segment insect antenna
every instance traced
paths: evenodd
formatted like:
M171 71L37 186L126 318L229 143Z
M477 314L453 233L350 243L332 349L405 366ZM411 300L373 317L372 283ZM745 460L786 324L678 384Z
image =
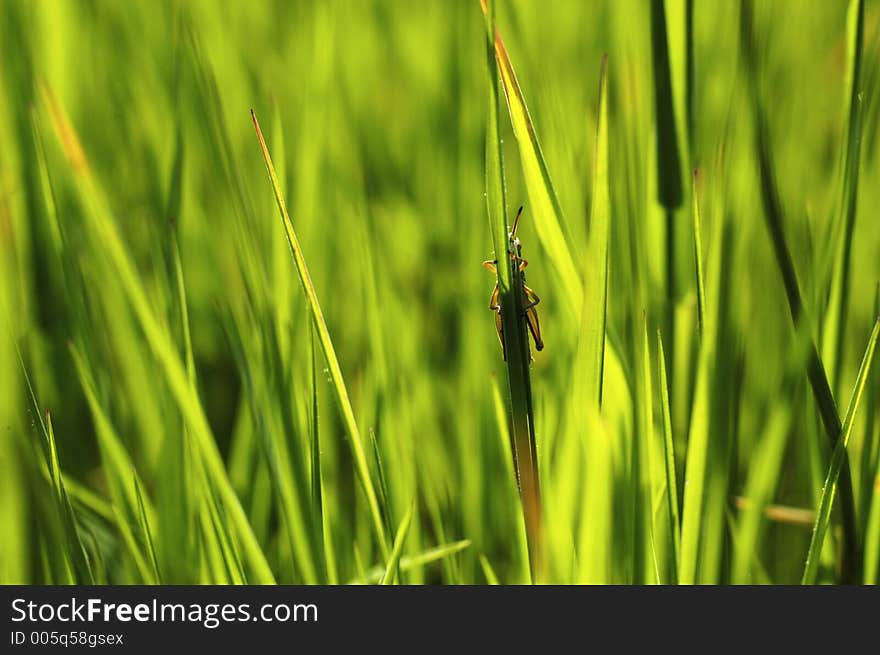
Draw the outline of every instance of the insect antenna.
M515 237L518 224L520 217L523 211L523 207L521 205L518 211L510 234L511 238Z

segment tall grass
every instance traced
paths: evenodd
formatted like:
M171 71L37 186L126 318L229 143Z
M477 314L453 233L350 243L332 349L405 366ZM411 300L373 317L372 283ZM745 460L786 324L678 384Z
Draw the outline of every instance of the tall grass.
M524 0L454 3L232 3L33 3L10 0L0 8L0 214L0 493L0 581L67 583L798 583L878 582L880 543L880 384L876 364L880 235L870 214L879 201L880 7L870 0L830 3L569 2L546 6ZM524 277L537 294L543 350L533 347L519 289ZM508 229L518 206L524 207L517 234L528 269L509 257ZM501 290L503 349L487 301L496 282ZM479 267L486 259L500 261L494 278Z

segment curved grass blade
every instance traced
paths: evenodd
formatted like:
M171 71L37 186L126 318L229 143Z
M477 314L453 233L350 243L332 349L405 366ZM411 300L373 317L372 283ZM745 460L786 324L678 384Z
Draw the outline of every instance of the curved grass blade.
M830 520L832 506L841 470L846 458L846 449L871 367L880 330L880 317L874 325L860 368L844 421L840 438L834 449L822 493L809 548L801 584L814 584L815 582L822 545Z
M694 237L695 273L697 284L698 314L699 327L702 332L704 322L705 304L705 287L703 271L702 245L701 228L701 214L697 189L698 171L695 169L693 173L693 191L692 196Z
M666 478L666 493L668 506L669 528L673 557L673 583L677 583L681 564L680 560L681 540L681 526L680 522L674 448L666 362L661 333L658 328L657 332L658 350L658 363L663 424L663 429Z
M850 288L850 265L857 206L864 102L861 78L864 31L864 0L851 0L847 18L847 113L848 117L841 186L841 195L836 223L840 237L836 246L828 250L835 255L830 298L825 317L822 350L823 361L829 373L832 390L840 381L840 374Z
M394 541L393 547L386 566L385 571L380 581L379 585L390 585L398 574L398 567L405 541L409 531L414 512L414 503L412 503L403 518L398 528Z
M401 556L398 565L398 571L403 572L415 571L437 561L441 561L466 549L471 546L471 541L465 539L434 547L413 556ZM348 584L374 584L380 582L386 571L386 567L379 565L372 568L362 576L352 579Z
M486 558L484 554L480 554L479 559L480 565L488 585L495 586L500 585L499 580L487 558Z
M371 479L367 460L354 414L333 344L304 258L290 218L273 164L255 113L251 109L251 115L267 170L295 265L308 302L308 306L317 331L317 335L327 362L336 397L349 438L358 476L369 507L374 530L383 554L389 554L388 546L376 492Z

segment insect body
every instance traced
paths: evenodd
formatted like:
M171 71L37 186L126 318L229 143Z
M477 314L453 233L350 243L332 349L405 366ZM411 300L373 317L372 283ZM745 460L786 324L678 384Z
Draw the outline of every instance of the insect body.
M521 257L521 244L516 234L518 224L523 208L519 207L512 229L508 235L510 247L508 253L512 261L517 264L517 273L513 283L520 285L522 296L522 310L538 351L542 350L544 345L542 340L537 312L535 306L541 301L535 292L525 284L524 270L529 263ZM489 308L495 312L496 327L502 346L504 359L507 359L506 348L503 335L502 308L500 298L500 291L497 281L495 287L490 297ZM488 260L483 262L483 266L491 272L497 274L497 260Z

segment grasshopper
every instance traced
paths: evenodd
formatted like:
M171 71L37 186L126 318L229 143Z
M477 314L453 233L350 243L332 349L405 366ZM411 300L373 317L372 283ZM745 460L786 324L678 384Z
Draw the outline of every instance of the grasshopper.
M534 340L536 349L540 352L544 346L541 335L538 317L535 307L541 300L534 291L525 284L525 277L523 272L529 263L521 255L521 242L516 236L517 227L524 207L520 207L518 211L512 228L508 235L509 243L512 247L508 252L511 260L518 264L518 274L514 280L515 284L520 284L523 296L523 312L528 326ZM504 360L507 361L506 348L503 336L502 313L500 298L500 290L497 281L489 301L489 307L495 314L496 327L502 347ZM498 259L494 260L487 260L482 263L483 267L497 276L497 269Z

